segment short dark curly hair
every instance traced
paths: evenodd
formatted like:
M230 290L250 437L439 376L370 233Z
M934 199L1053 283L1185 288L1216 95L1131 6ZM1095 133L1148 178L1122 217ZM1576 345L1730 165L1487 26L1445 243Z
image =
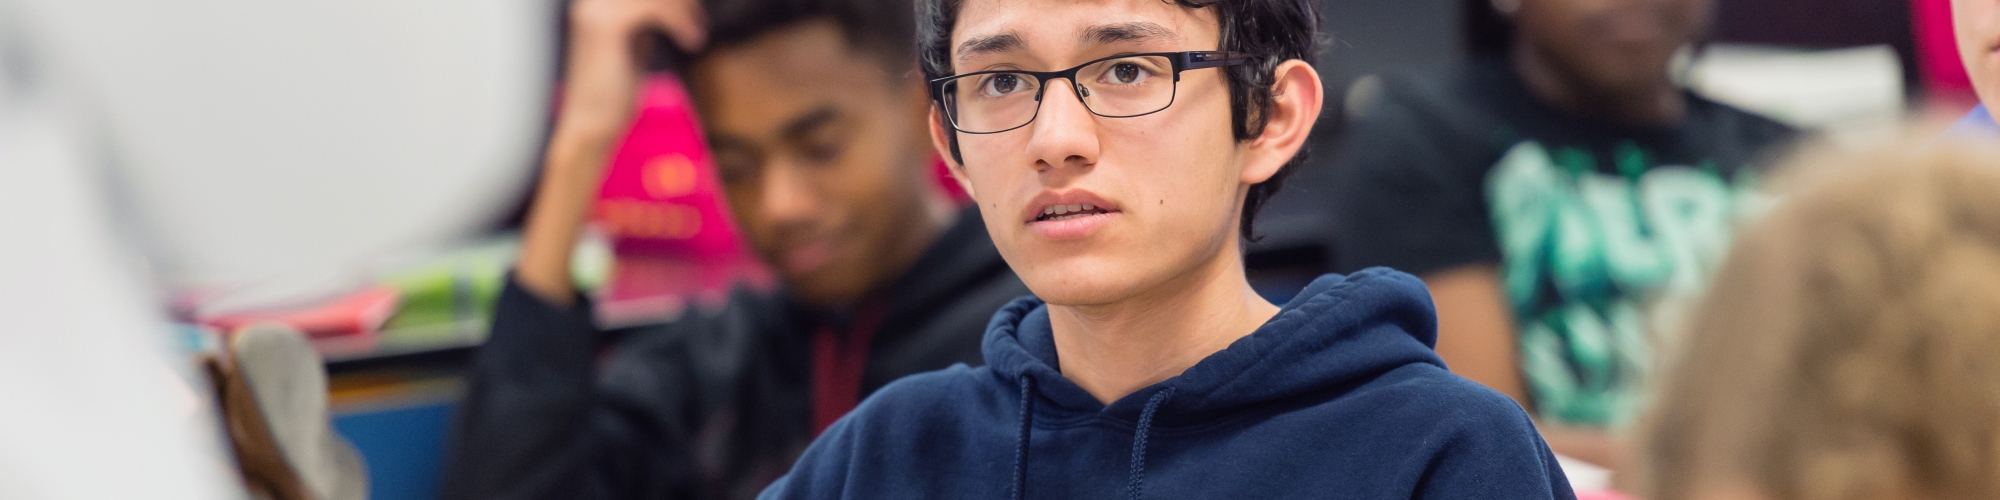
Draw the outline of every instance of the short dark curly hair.
M1319 34L1320 19L1314 0L1160 0L1191 9L1212 8L1218 19L1220 31L1220 50L1253 54L1250 64L1225 67L1232 111L1232 132L1237 141L1247 141L1261 134L1268 120L1264 112L1272 103L1276 66L1285 61L1295 59L1312 64L1322 44ZM917 17L917 48L920 68L927 80L951 75L951 38L963 0L921 0ZM1255 241L1254 219L1263 206L1282 186L1284 181L1309 155L1309 146L1302 146L1295 156L1269 179L1250 188L1246 196L1241 217L1241 233L1244 238ZM951 137L953 157L962 164L956 150L956 137Z
M906 74L915 57L909 38L914 30L914 13L908 0L702 0L709 19L710 48L721 48L747 43L774 32L811 21L826 20L837 26L851 48L859 49L879 57L885 65L900 74Z

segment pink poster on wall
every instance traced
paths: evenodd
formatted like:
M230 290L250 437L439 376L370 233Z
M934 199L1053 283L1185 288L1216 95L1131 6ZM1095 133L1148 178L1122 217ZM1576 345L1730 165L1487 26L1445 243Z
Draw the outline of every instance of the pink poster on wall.
M733 286L739 283L770 290L772 278L746 249L733 223L687 91L678 78L662 73L647 80L633 125L611 159L593 216L598 226L610 239L614 257L612 272L600 294L598 315L606 325L632 324L675 317L689 304L719 306Z
M1951 0L1911 0L1912 20L1920 76L1931 103L1958 108L1968 108L1977 102L1972 92L1972 86L1957 47L1952 18Z

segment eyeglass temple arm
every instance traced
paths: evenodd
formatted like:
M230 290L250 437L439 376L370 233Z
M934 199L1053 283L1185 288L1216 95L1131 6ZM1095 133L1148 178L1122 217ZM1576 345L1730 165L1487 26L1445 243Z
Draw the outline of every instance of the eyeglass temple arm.
M1252 57L1251 54L1239 52L1207 51L1203 52L1190 52L1184 53L1184 69L1197 69L1226 66L1238 64L1248 61Z

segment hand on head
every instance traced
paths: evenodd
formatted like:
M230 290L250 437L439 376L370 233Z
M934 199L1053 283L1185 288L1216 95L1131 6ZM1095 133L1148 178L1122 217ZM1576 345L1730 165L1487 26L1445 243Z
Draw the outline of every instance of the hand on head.
M588 216L612 148L629 125L643 73L641 35L651 30L662 31L684 50L694 50L706 43L706 20L698 0L577 0L570 8L570 27L559 114L547 149L537 194L524 228L522 248L515 275L519 283L545 300L567 305L575 293L570 274L570 255Z
M571 5L569 20L570 29L564 78L565 90L558 127L589 127L594 131L623 128L630 115L638 80L644 70L640 57L653 48L645 46L642 36L650 32L661 32L683 50L692 51L703 47L708 36L705 15L698 0L578 0Z

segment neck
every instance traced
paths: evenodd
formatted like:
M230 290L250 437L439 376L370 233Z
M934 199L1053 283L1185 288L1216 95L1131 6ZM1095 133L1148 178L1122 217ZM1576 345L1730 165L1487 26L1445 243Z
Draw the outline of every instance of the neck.
M1238 339L1255 331L1280 310L1249 287L1233 237L1224 250L1202 265L1137 296L1112 303L1093 305L1049 305L1049 311L1060 368L1064 376L1106 404L1146 387L1175 376Z
M1528 43L1515 42L1511 49L1511 62L1516 72L1536 98L1554 107L1576 115L1592 117L1623 125L1669 125L1680 122L1685 113L1685 99L1679 89L1666 76L1621 88L1604 89L1589 84L1581 76L1561 69Z

